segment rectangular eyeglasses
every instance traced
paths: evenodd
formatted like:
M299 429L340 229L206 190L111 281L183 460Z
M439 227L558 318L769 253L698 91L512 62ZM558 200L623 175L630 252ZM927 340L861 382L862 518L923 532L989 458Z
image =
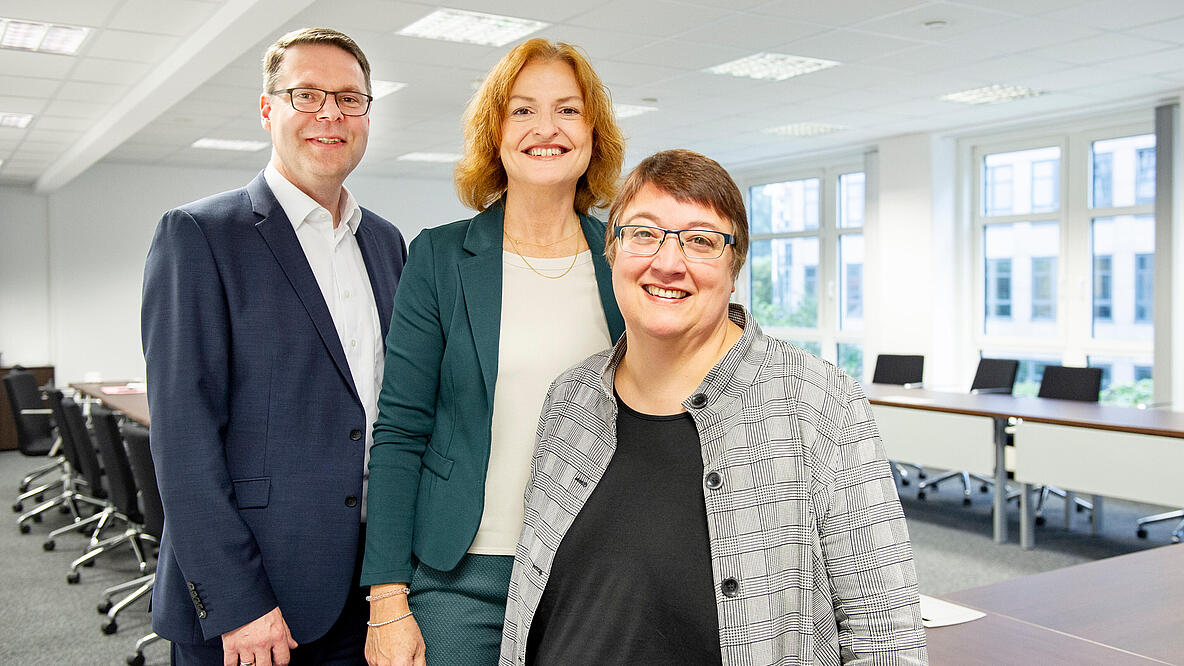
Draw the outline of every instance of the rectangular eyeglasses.
M728 245L733 245L735 240L733 235L717 231L698 228L675 230L646 225L616 225L613 232L619 241L621 249L630 254L641 256L652 256L657 254L668 235L674 235L678 240L680 249L685 257L690 260L712 260L720 257Z

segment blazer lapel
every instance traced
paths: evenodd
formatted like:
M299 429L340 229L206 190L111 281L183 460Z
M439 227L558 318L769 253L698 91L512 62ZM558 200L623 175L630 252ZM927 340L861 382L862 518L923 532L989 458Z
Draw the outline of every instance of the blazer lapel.
M472 255L459 262L460 279L467 313L487 393L488 406L492 408L495 381L497 377L502 289L502 256L503 210L500 202L473 218L463 244L463 249Z
M586 215L581 215L581 226L592 256L598 291L611 339L614 344L624 332L625 324L616 302L612 284L611 270L604 256L605 244L605 237L592 218Z
M363 217L355 237L358 243L368 275L377 308L381 331L381 339L384 345L392 314L393 307L394 287L389 280L379 279L379 276L389 276L395 272L391 270L381 268L390 258L378 256L380 252L373 235L372 220L367 212L363 210Z
M254 212L262 218L255 225L282 269L312 321L322 341L337 367L355 400L360 401L341 343L326 303L292 225L260 173L247 187Z

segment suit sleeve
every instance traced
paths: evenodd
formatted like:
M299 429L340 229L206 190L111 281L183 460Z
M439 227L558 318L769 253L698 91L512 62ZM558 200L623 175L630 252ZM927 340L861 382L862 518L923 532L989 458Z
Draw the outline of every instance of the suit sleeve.
M834 457L834 486L828 513L819 523L820 539L830 581L841 656L844 664L927 664L925 637L920 615L916 575L905 521L884 450L867 400L854 382L842 408L839 440Z
M367 505L368 525L365 557L361 581L363 585L411 581L411 553L422 458L434 427L445 342L437 290L435 286L435 259L430 232L423 232L412 241L409 257L396 292L392 318L386 343L387 353L369 466L370 473Z
M208 640L257 618L278 605L265 572L258 545L238 512L227 465L225 439L228 423L228 396L232 379L230 371L231 322L216 259L204 231L192 215L179 209L167 212L159 224L146 261L142 306L142 331L152 423L149 435L166 517L166 531L180 568L207 617L198 619Z

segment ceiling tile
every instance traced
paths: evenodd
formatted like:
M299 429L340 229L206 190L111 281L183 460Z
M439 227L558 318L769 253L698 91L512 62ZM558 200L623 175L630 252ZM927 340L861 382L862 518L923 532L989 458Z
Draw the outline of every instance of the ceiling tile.
M29 52L6 49L0 49L0 72L11 75L17 74L28 77L61 79L65 77L76 62L76 58L62 55Z
M131 85L141 80L151 69L148 64L89 57L80 59L76 66L70 73L70 80L114 84Z
M659 37L674 37L685 31L689 31L725 18L730 13L721 9L686 5L660 0L640 3L635 0L614 0L564 22L579 26Z
M63 84L59 90L55 101L62 100L85 102L98 105L109 106L120 99L127 91L127 86L121 85L86 82L70 81Z
M599 60L609 59L636 48L641 42L636 35L627 34L566 24L556 24L544 29L533 35L553 41L562 41L581 48L592 61L594 67Z
M103 25L106 19L123 0L54 0L50 2L43 0L5 0L0 15L12 18L17 18L82 26L99 27Z
M1133 36L1180 44L1184 44L1184 18L1158 22L1125 31Z
M891 53L914 47L919 43L914 40L908 40L872 33L846 29L837 29L814 36L788 42L773 48L777 52L793 55L835 60L841 63L851 63L865 60L872 61Z
M213 15L218 8L215 4L186 0L125 0L119 8L109 20L106 27L111 29L126 30L169 35L188 35Z
M1090 0L956 0L944 4L960 5L988 9L1020 15L1038 15L1079 5L1084 4Z
M823 26L809 23L789 21L772 17L755 15L740 15L717 22L713 22L685 32L680 35L681 40L700 43L742 48L750 53L769 50L776 45L822 33L828 29Z
M36 125L38 128L54 130L62 130L82 132L89 128L94 123L88 119L72 118L57 116L43 115L36 118Z
M1027 53L1029 55L1076 64L1093 64L1167 49L1172 45L1155 40L1147 40L1116 33L1104 33L1099 35L1058 45L1035 49Z
M712 46L675 40L662 40L628 52L614 59L623 62L698 70L745 57L751 54L752 50L730 47Z
M1184 4L1178 0L1138 0L1134 4L1128 0L1097 0L1047 14L1046 17L1053 20L1082 24L1106 30L1119 30L1177 18L1184 16Z
M0 88L6 96L48 98L52 96L61 84L59 80L51 78L38 78L19 76L0 75Z
M436 7L428 4L405 2L392 2L388 0L351 0L347 2L318 2L311 5L294 19L293 23L300 25L324 25L331 26L348 34L357 41L369 57L370 46L375 42L362 38L357 34L357 30L370 31L377 33L393 33L420 19L434 11Z
M932 42L946 41L961 34L995 25L1013 19L1012 14L945 3L933 5L927 5L858 24L859 29L900 38ZM946 22L944 26L938 29L925 26L925 22L939 20Z
M842 2L821 2L817 0L778 0L754 9L755 13L775 15L790 20L816 23L832 26L847 26L877 19L898 12L927 4L927 0L846 0Z
M103 30L96 35L86 55L90 57L145 63L156 63L163 59L180 44L181 39L174 36L118 30Z
M46 106L45 100L34 97L16 97L5 94L0 96L0 112L30 114L39 114L43 112Z

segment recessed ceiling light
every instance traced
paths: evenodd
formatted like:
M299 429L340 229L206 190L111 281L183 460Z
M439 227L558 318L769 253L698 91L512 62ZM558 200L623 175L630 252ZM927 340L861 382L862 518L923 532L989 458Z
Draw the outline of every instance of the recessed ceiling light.
M617 119L619 120L640 115L658 110L657 107L639 105L619 104L613 104L614 111Z
M271 145L269 142L261 141L239 140L208 138L202 138L195 141L191 146L192 148L249 152L255 152L266 148Z
M406 83L381 80L372 80L371 85L373 99L378 99L393 93L406 87Z
M763 133L786 136L803 137L807 137L823 135L842 131L848 128L844 126L821 123L803 122L768 128L763 130Z
M455 162L461 159L463 155L450 153L412 152L397 157L397 161L410 161L423 162L446 163Z
M31 114L16 113L0 112L0 127L19 128L26 128L33 118Z
M549 26L544 22L492 14L445 8L441 8L398 31L399 35L477 44L491 46L502 46Z
M774 53L760 53L709 68L703 71L716 74L778 81L839 65L837 61Z
M1000 103L1044 95L1045 91L1036 90L1020 86L992 85L948 94L938 97L939 100L972 105Z
M69 55L75 55L89 32L89 28L12 19L0 18L0 47L13 49Z

